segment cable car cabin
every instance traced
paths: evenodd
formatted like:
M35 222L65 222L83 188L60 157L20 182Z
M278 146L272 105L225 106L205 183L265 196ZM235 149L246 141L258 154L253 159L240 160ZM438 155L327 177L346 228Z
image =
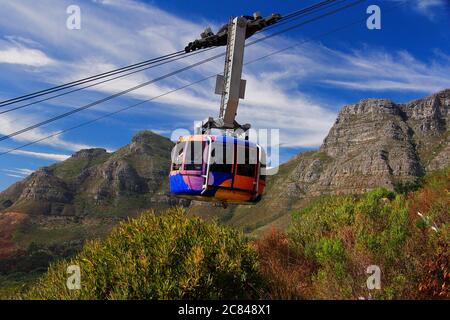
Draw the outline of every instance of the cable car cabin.
M265 174L265 154L263 149L257 144L231 136L209 135L192 135L180 137L172 152L172 162L170 174L170 192L178 197L195 200L226 203L253 204L261 199L266 185Z

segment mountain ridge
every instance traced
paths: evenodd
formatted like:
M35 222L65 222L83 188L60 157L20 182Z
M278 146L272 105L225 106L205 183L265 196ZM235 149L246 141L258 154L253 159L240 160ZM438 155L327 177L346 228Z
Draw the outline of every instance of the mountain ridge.
M40 168L23 180L13 185L0 193L0 210L24 211L28 213L59 215L67 216L93 214L93 212L86 212L76 200L81 200L94 206L103 204L114 198L128 197L137 194L151 194L156 198L152 201L169 205L169 197L167 193L161 192L167 184L166 178L170 164L170 154L173 143L168 139L148 131L143 131L134 136L131 143L110 154L103 148L84 149L74 153L68 160L46 167ZM36 206L35 210L30 209L29 201ZM97 209L102 212L102 207Z

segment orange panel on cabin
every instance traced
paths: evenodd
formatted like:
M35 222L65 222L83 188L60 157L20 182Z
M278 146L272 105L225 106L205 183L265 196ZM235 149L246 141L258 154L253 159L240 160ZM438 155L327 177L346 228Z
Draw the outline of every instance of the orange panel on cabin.
M215 197L219 200L243 201L247 201L251 200L251 194L245 192L228 190L220 189L215 193Z
M247 190L252 191L253 191L255 187L254 182L255 181L253 177L251 177L235 175L234 184L234 188Z
M220 184L220 187L231 187L232 181L232 179L228 179L226 180Z

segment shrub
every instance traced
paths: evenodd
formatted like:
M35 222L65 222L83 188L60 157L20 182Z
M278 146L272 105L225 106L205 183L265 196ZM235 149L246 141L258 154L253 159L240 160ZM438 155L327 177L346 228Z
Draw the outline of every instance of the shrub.
M412 192L419 190L422 185L422 181L420 179L416 181L413 181L399 182L394 185L394 190L396 193L405 195Z
M449 243L449 193L450 187L449 170L424 178L422 189L407 195L399 194L380 188L358 196L331 196L319 198L306 208L293 214L293 222L289 235L292 251L298 251L304 258L303 265L313 265L311 274L302 282L310 284L306 298L348 299L368 297L383 299L392 299L396 298L411 299L422 297L447 297L449 288L448 257L442 247L442 243ZM366 270L369 265L378 265L381 270L382 290L369 291L366 287ZM418 216L417 211L421 212L424 218Z
M423 297L437 299L450 299L450 250L448 242L440 242L438 248L436 255L430 260L425 263L424 270L424 276L419 286L419 290Z
M339 239L327 238L322 238L317 244L315 250L315 258L319 264L324 265L337 263L341 263L345 261L345 250L342 243Z
M167 210L158 217L152 212L147 212L140 217L120 224L105 241L93 241L87 244L81 253L69 260L59 262L51 266L47 274L26 294L21 298L42 299L227 299L257 297L260 292L262 285L258 270L256 254L242 234L237 231L206 222L198 218L187 218L181 208ZM78 265L81 270L81 290L67 290L66 285L66 270L68 265Z
M417 217L418 212L424 214L436 224L448 223L450 202L450 166L449 168L430 174L425 180L424 187L416 192L409 194L408 198L409 202L409 211L411 215Z
M306 259L300 254L292 249L291 239L284 233L273 228L261 238L254 242L254 246L259 257L261 274L267 283L267 287L260 298L267 299L304 299L307 295L307 289L310 285L309 280L309 275L312 270L312 266L306 262Z

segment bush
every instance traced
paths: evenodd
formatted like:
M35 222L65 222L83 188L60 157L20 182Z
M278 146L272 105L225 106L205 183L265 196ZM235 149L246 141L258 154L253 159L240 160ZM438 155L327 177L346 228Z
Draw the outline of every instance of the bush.
M394 191L399 194L403 194L405 195L412 192L419 190L422 185L422 181L420 179L416 181L413 181L399 182L394 185Z
M448 298L448 257L443 254L442 243L449 243L449 193L450 187L449 170L426 177L422 189L407 195L399 194L380 188L358 196L329 196L319 198L306 208L293 214L293 224L289 232L291 250L306 258L301 265L312 265L311 273L306 279L302 279L303 283L311 283L305 298L350 299L365 297L384 299L401 298L405 299L443 297ZM382 272L382 290L369 291L366 287L366 268L371 265L378 265ZM417 211L421 212L424 218L417 215ZM431 228L436 226L438 231Z
M307 263L305 257L293 250L291 241L286 234L278 230L272 229L261 238L254 242L254 246L258 254L260 262L260 270L263 277L267 283L266 291L262 294L261 298L266 299L304 299L307 295L307 289L310 285L308 278L312 270L312 266Z
M424 264L424 276L419 286L419 290L423 298L444 299L450 299L450 250L448 242L439 242L438 246L438 250L435 256Z
M26 294L21 298L42 299L220 299L253 298L258 296L262 287L261 279L259 275L256 254L242 234L234 230L203 221L198 218L187 218L181 208L167 210L159 216L149 212L136 219L130 220L119 225L105 241L93 241L87 244L81 253L72 259L56 263L50 267L48 273ZM67 275L66 270L69 265L78 265L81 270L81 290L67 290L66 285Z

